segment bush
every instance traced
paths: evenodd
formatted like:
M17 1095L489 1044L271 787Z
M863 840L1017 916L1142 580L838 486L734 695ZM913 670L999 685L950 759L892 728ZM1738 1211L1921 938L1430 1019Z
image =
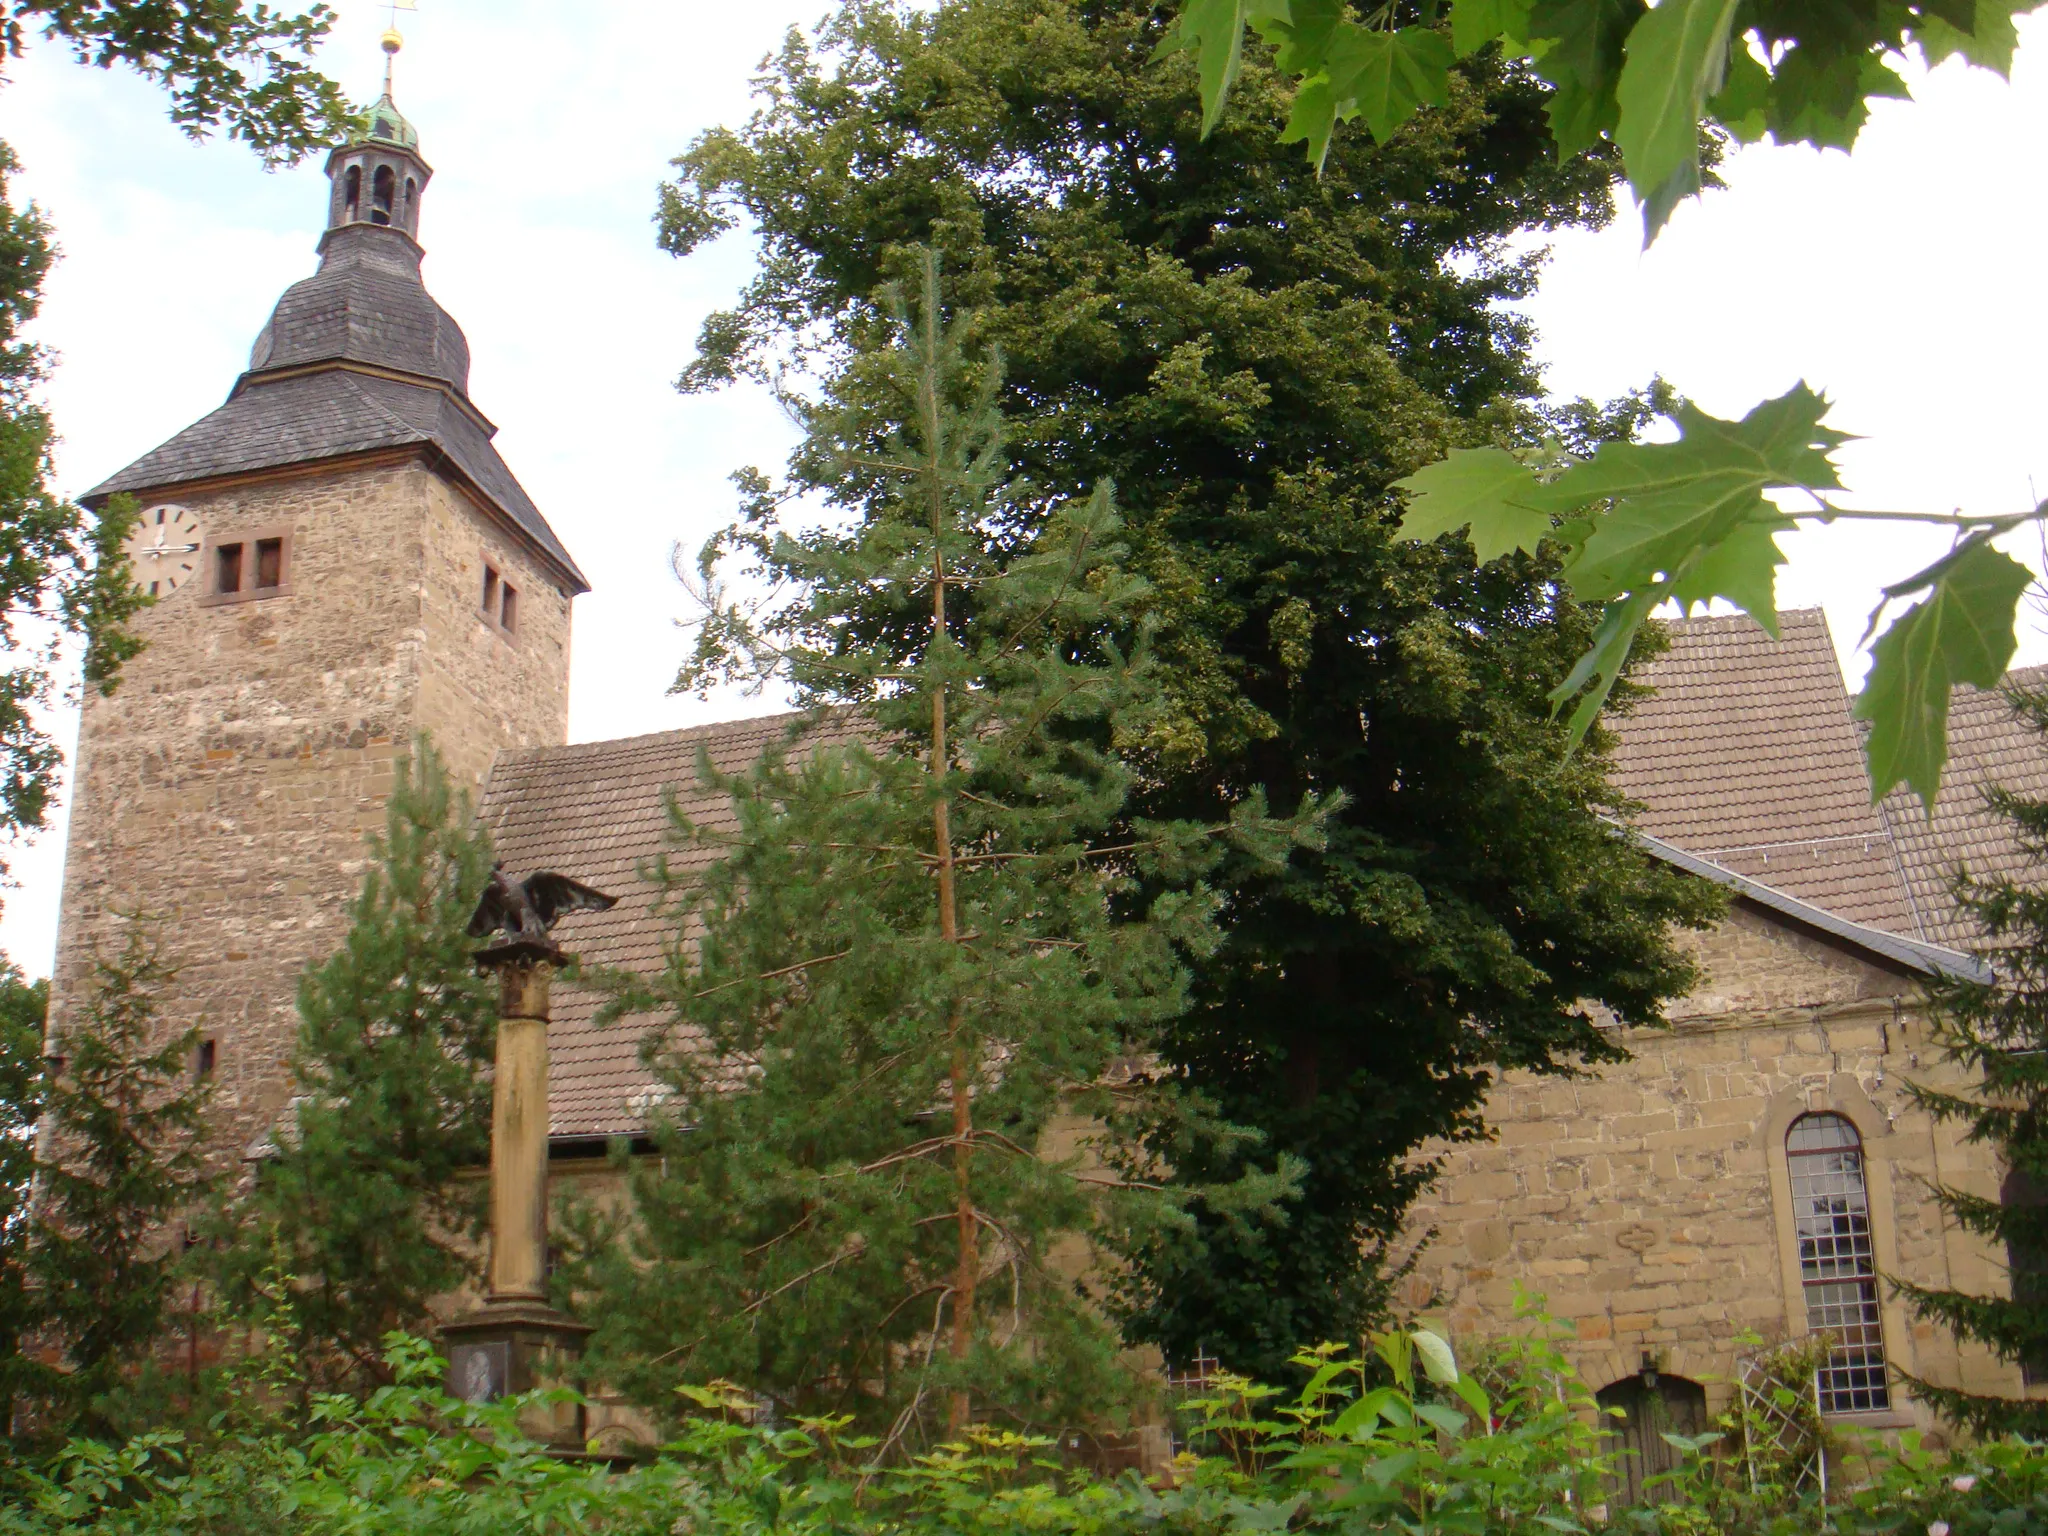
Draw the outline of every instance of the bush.
M1426 1330L1377 1334L1363 1359L1331 1345L1298 1356L1308 1382L1294 1395L1227 1376L1187 1404L1188 1444L1166 1479L1112 1476L1061 1466L1049 1440L985 1426L941 1450L882 1467L870 1462L876 1442L827 1417L777 1427L755 1422L753 1394L726 1383L686 1390L692 1413L678 1438L645 1463L624 1468L552 1456L520 1429L528 1400L477 1408L441 1391L442 1364L422 1342L394 1335L386 1359L394 1383L362 1398L317 1396L304 1423L284 1426L250 1395L217 1416L205 1437L156 1432L116 1445L77 1440L46 1466L13 1469L0 1514L0 1536L53 1536L57 1533L325 1536L769 1536L1179 1536L1295 1532L1513 1536L1609 1530L1665 1536L1769 1536L1822 1529L1821 1512L1808 1502L1751 1497L1707 1436L1679 1440L1687 1455L1663 1506L1608 1511L1601 1493L1611 1469L1589 1394L1542 1327L1499 1348L1487 1372L1493 1391L1457 1367L1448 1345ZM2048 1447L2008 1440L1937 1458L1909 1440L1900 1452L1874 1455L1868 1482L1826 1512L1826 1528L1849 1535L2009 1536L2048 1531Z

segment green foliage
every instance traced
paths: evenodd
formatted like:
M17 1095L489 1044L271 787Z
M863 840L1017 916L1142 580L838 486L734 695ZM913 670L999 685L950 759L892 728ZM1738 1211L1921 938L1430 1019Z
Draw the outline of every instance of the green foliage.
M45 1052L48 980L29 983L12 963L0 967L0 1424L10 1424L23 1337L35 1327L35 1293L30 1289L28 1271L32 1197L37 1166L34 1137L44 1111L47 1087Z
M1822 1528L1853 1536L2010 1536L2048 1522L2048 1451L2012 1440L1935 1458L1909 1433L1900 1452L1871 1451L1861 1487L1823 1512L1811 1499L1768 1503L1747 1493L1708 1436L1671 1438L1687 1457L1666 1504L1610 1509L1600 1495L1612 1466L1579 1383L1542 1329L1506 1342L1495 1392L1483 1391L1438 1337L1420 1330L1378 1334L1369 1363L1327 1346L1299 1357L1310 1384L1288 1395L1232 1377L1192 1405L1192 1446L1157 1483L1063 1467L1052 1439L985 1427L891 1468L872 1464L873 1441L830 1415L770 1426L749 1394L724 1382L687 1390L693 1411L653 1459L621 1469L551 1455L522 1432L532 1399L475 1407L441 1391L442 1365L421 1342L394 1335L385 1360L392 1383L365 1400L321 1395L301 1422L287 1423L246 1402L222 1419L231 1430L194 1440L160 1430L120 1444L76 1440L44 1467L18 1473L0 1510L0 1536L184 1536L431 1536L508 1531L560 1536L1248 1536L1293 1531L1309 1536L1543 1536L1611 1530L1670 1536L1798 1536Z
M1647 244L1679 201L1701 189L1703 123L1747 142L1765 137L1848 150L1867 119L1869 100L1908 94L1887 58L1916 50L1931 64L1955 55L2002 75L2010 68L2017 14L2034 8L2020 0L1913 0L1855 10L1771 0L1545 0L1449 0L1449 4L1387 5L1357 15L1344 0L1186 0L1161 53L1184 48L1197 54L1207 134L1222 120L1224 103L1241 72L1247 27L1275 47L1279 69L1300 82L1285 140L1307 142L1311 160L1320 166L1337 123L1361 117L1383 142L1426 106L1442 106L1454 60L1494 47L1525 60L1555 89L1547 111L1558 152L1569 156L1611 137L1645 211Z
M1943 1210L1963 1229L2002 1247L2012 1266L2011 1290L2003 1296L1892 1282L1917 1313L2011 1362L2048 1362L2048 1301L2041 1277L2048 1276L2048 1079L2048 891L2032 880L1956 870L1953 889L1960 909L1984 935L1981 951L1999 972L1995 981L1945 975L1927 984L1933 1039L1975 1086L1960 1093L1909 1083L1913 1098L1936 1119L1962 1127L1969 1140L1992 1147L2009 1173L2005 1199L1944 1185L1933 1190ZM1984 1433L2048 1434L2048 1402L1965 1393L1915 1381L1914 1390L1952 1418ZM2048 854L2048 803L1994 787L1986 797L2035 868ZM2048 736L2048 693L2014 689L2008 700L2033 730Z
M395 764L383 835L370 839L371 863L340 949L302 977L298 997L300 1033L292 1064L294 1095L251 1188L214 1221L209 1262L229 1314L286 1338L307 1382L361 1388L381 1381L382 1340L391 1330L426 1326L429 1302L469 1278L481 1225L483 1185L457 1175L488 1162L495 990L475 965L466 926L492 868L489 837L424 735Z
M1467 449L1402 481L1417 503L1403 529L1418 539L1468 526L1481 563L1557 536L1568 546L1567 572L1580 596L1606 603L1602 623L1556 701L1579 697L1571 728L1581 738L1597 717L1643 623L1659 602L1733 601L1775 634L1775 535L1805 518L1898 519L1955 527L1958 541L1945 560L1884 590L1870 633L1892 600L1926 592L1879 640L1857 714L1872 724L1867 743L1874 799L1907 782L1930 808L1938 795L1951 687L1960 680L1995 686L2015 648L2016 603L2028 574L1988 540L2044 513L1971 519L1845 509L1819 493L1842 489L1825 454L1846 437L1819 424L1826 404L1803 384L1730 424L1679 404L1680 443L1611 446L1593 463L1550 474L1491 449ZM1874 97L1907 94L1885 58L1916 47L1931 64L1954 54L2002 74L2010 65L2017 0L1919 0L1860 9L1744 0L1451 0L1447 28L1460 57L1498 45L1552 84L1549 124L1560 157L1612 139L1644 211L1647 246L1681 199L1701 190L1703 120L1737 136L1851 148ZM1381 141L1441 97L1451 58L1435 0L1415 9L1387 4L1360 21L1343 0L1187 0L1160 52L1188 49L1198 54L1206 135L1223 117L1224 103L1243 67L1243 31L1249 25L1275 46L1275 66L1299 82L1284 142L1305 139L1320 167L1336 121L1363 114ZM1397 89L1358 61L1398 56L1405 62ZM1803 491L1818 509L1786 513L1763 490Z
M45 351L20 334L39 310L42 285L55 254L48 225L34 206L19 210L7 202L7 177L19 167L11 152L0 144L0 647L10 658L0 669L0 831L18 832L42 827L61 752L37 721L36 710L52 702L61 646L82 642L84 683L102 693L112 692L121 663L138 648L126 625L146 600L132 587L121 545L133 525L133 501L119 497L95 519L49 490L53 426L35 396L48 371Z
M1464 550L1401 541L1391 483L1455 446L1529 444L1555 429L1577 452L1641 424L1644 401L1537 417L1527 335L1502 305L1534 279L1505 244L1513 230L1601 221L1611 170L1597 160L1551 161L1541 83L1487 55L1456 66L1448 106L1383 148L1361 134L1333 141L1321 177L1274 138L1292 108L1284 76L1251 55L1209 139L1191 59L1150 64L1160 17L1139 0L970 0L940 7L853 4L775 59L753 122L693 144L663 202L663 241L678 253L737 223L759 230L763 264L733 310L707 321L686 386L745 376L786 384L785 364L829 379L835 396L865 390L885 319L872 294L929 239L1003 355L1011 469L1068 496L1114 480L1132 568L1147 579L1166 706L1124 750L1140 774L1138 814L1216 824L1250 793L1286 813L1313 787L1347 794L1322 851L1298 850L1280 875L1245 862L1218 872L1228 916L1223 947L1195 964L1195 1004L1161 1042L1167 1061L1229 1121L1259 1136L1162 1134L1158 1155L1197 1186L1306 1165L1303 1188L1275 1218L1197 1207L1194 1229L1133 1242L1128 1328L1185 1361L1202 1345L1234 1367L1277 1379L1302 1338L1356 1337L1381 1295L1375 1241L1396 1232L1419 1184L1408 1155L1433 1135L1471 1135L1492 1064L1556 1067L1606 1048L1577 1005L1589 997L1642 1024L1690 983L1664 927L1708 915L1713 898L1619 843L1591 809L1611 798L1598 752L1568 757L1548 699L1592 634L1593 615L1558 588L1556 554L1515 555L1476 571ZM876 503L875 483L798 457L793 479L852 520ZM847 635L873 644L894 622L880 610L847 624Z
M244 141L270 165L290 163L335 141L354 120L339 87L306 62L331 28L337 13L321 2L295 13L246 0L8 0L0 9L0 50L18 58L31 31L68 45L80 62L105 69L122 63L161 85L171 96L173 121L195 138L225 125L229 137Z
M32 1333L38 1350L7 1360L17 1398L35 1401L34 1427L41 1431L102 1423L100 1401L162 1333L180 1256L166 1229L203 1195L210 1179L203 1156L204 1110L210 1084L195 1074L196 1029L166 1039L157 1014L156 996L173 978L143 924L131 921L119 955L96 954L91 981L49 1045L55 1060L42 1086L36 1188L18 1251L30 1302L22 1338ZM58 1363L44 1363L43 1349L54 1351Z
M1293 838L1315 840L1316 803L1282 827L1249 795L1216 823L1118 822L1134 775L1115 750L1145 732L1162 694L1109 485L1061 503L1008 476L996 364L968 315L942 316L936 256L926 253L914 302L891 295L891 347L864 357L857 382L811 412L804 456L872 489L857 523L808 529L762 505L703 552L707 587L734 546L775 569L793 596L759 613L716 600L700 635L695 675L784 676L809 705L840 707L736 777L699 770L733 800L735 827L678 827L690 854L663 871L678 928L660 981L614 976L612 1013L659 1014L664 1029L647 1051L670 1094L656 1119L660 1158L636 1174L637 1232L596 1248L589 1272L599 1366L657 1405L676 1383L713 1373L743 1380L793 1414L844 1413L902 1440L943 1406L957 1429L973 1399L1021 1424L1057 1424L1109 1412L1127 1385L1112 1336L1077 1275L1106 1216L1144 1226L1159 1191L1105 1175L1087 1147L1048 1145L1063 1123L1124 1121L1111 1068L1146 1056L1186 995L1178 954L1213 947L1213 899L1199 882L1229 851L1278 866Z
M115 690L122 664L141 648L129 622L150 600L134 586L123 546L137 515L132 498L116 496L94 516L56 495L50 485L55 428L37 396L48 372L49 354L21 334L39 310L44 282L56 254L49 225L35 205L18 209L7 198L7 178L20 167L12 151L0 143L0 653L0 834L41 829L62 753L35 717L55 700L57 673L74 647L84 686L104 695ZM335 19L324 4L294 15L242 0L8 0L0 6L0 58L19 57L32 31L66 43L81 61L104 68L123 63L161 84L171 94L173 119L196 138L222 126L272 164L289 163L333 140L352 120L339 88L304 62Z

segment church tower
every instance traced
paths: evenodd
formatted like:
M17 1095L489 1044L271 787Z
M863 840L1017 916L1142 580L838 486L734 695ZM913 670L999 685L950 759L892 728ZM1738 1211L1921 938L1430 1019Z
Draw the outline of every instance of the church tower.
M469 398L466 339L421 282L420 205L431 175L414 129L392 104L388 79L363 136L330 154L331 193L318 270L282 295L224 405L89 492L90 507L127 492L145 509L129 551L139 583L158 598L138 619L147 648L129 664L114 696L87 698L78 745L53 994L53 1025L61 1027L90 976L95 948L118 953L122 927L137 913L154 924L177 975L163 1000L168 1022L205 1032L196 1070L215 1075L217 1144L232 1151L263 1135L286 1101L299 973L338 946L365 868L364 834L380 828L396 755L419 730L429 731L462 784L480 786L497 752L565 741L571 600L588 588L577 566L492 446L495 429Z

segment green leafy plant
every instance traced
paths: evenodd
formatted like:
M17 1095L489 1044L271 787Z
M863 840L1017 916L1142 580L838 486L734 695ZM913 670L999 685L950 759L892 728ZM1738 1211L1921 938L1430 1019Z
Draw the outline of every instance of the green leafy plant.
M1700 190L1703 126L1743 138L1850 148L1875 97L1907 94L1888 58L1914 49L1931 64L1955 55L2003 75L2015 46L2014 14L2034 7L2009 0L1915 1L1856 9L1726 0L1452 0L1353 8L1347 0L1187 0L1159 50L1197 53L1208 133L1218 125L1241 66L1247 28L1262 36L1298 87L1284 140L1303 140L1320 164L1338 121L1359 117L1384 141L1424 107L1446 106L1457 60L1498 47L1550 83L1550 134L1561 157L1611 142L1644 209L1647 245L1681 199ZM1893 603L1910 602L1878 639L1857 714L1872 724L1867 743L1874 798L1905 782L1931 807L1939 792L1950 690L1959 681L1995 687L2014 653L2016 604L2031 575L1990 541L2044 512L1948 516L1844 507L1830 452L1845 436L1824 424L1826 401L1804 384L1730 422L1679 404L1673 444L1609 444L1589 459L1468 447L1400 482L1411 494L1408 536L1429 539L1465 531L1480 562L1555 540L1575 591L1606 606L1598 634L1553 698L1580 739L1604 705L1642 624L1661 603L1733 602L1775 635L1776 535L1804 521L1908 521L1954 529L1955 545L1943 559L1885 588L1863 640L1868 643Z

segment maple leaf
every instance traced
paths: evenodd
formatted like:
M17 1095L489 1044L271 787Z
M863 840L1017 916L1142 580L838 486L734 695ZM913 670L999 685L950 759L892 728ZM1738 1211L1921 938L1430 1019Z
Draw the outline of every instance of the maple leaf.
M1230 91L1241 69L1244 26L1254 11L1270 11L1273 7L1258 0L1185 0L1181 13L1154 51L1154 61L1181 50L1195 52L1204 110L1200 133L1206 138L1220 119Z
M1697 188L1700 121L1708 99L1722 88L1737 0L1663 0L1629 30L1616 93L1619 115L1612 135L1622 152L1629 180L1639 195L1665 187L1680 173L1691 171L1683 180Z
M1939 562L1884 590L1886 602L1931 588L1926 598L1896 619L1873 646L1871 672L1854 706L1855 717L1871 723L1866 745L1874 799L1880 799L1901 781L1915 791L1931 815L1947 754L1946 729L1952 687L1961 682L1988 689L1999 685L2016 647L2015 621L2018 601L2034 578L2028 568L1992 546L1989 530L1971 534Z
M1498 38L1513 48L1525 47L1532 0L1452 0L1449 16L1453 47L1459 58L1476 52Z
M1397 530L1400 537L1422 541L1466 529L1481 564L1517 549L1532 553L1552 529L1551 494L1522 462L1500 448L1456 450L1446 458L1394 483L1410 495L1409 509Z
M1454 56L1450 42L1433 30L1418 28L1382 31L1346 23L1333 30L1324 68L1339 115L1361 114L1374 137L1383 143L1424 104L1441 106L1448 103L1448 72Z

